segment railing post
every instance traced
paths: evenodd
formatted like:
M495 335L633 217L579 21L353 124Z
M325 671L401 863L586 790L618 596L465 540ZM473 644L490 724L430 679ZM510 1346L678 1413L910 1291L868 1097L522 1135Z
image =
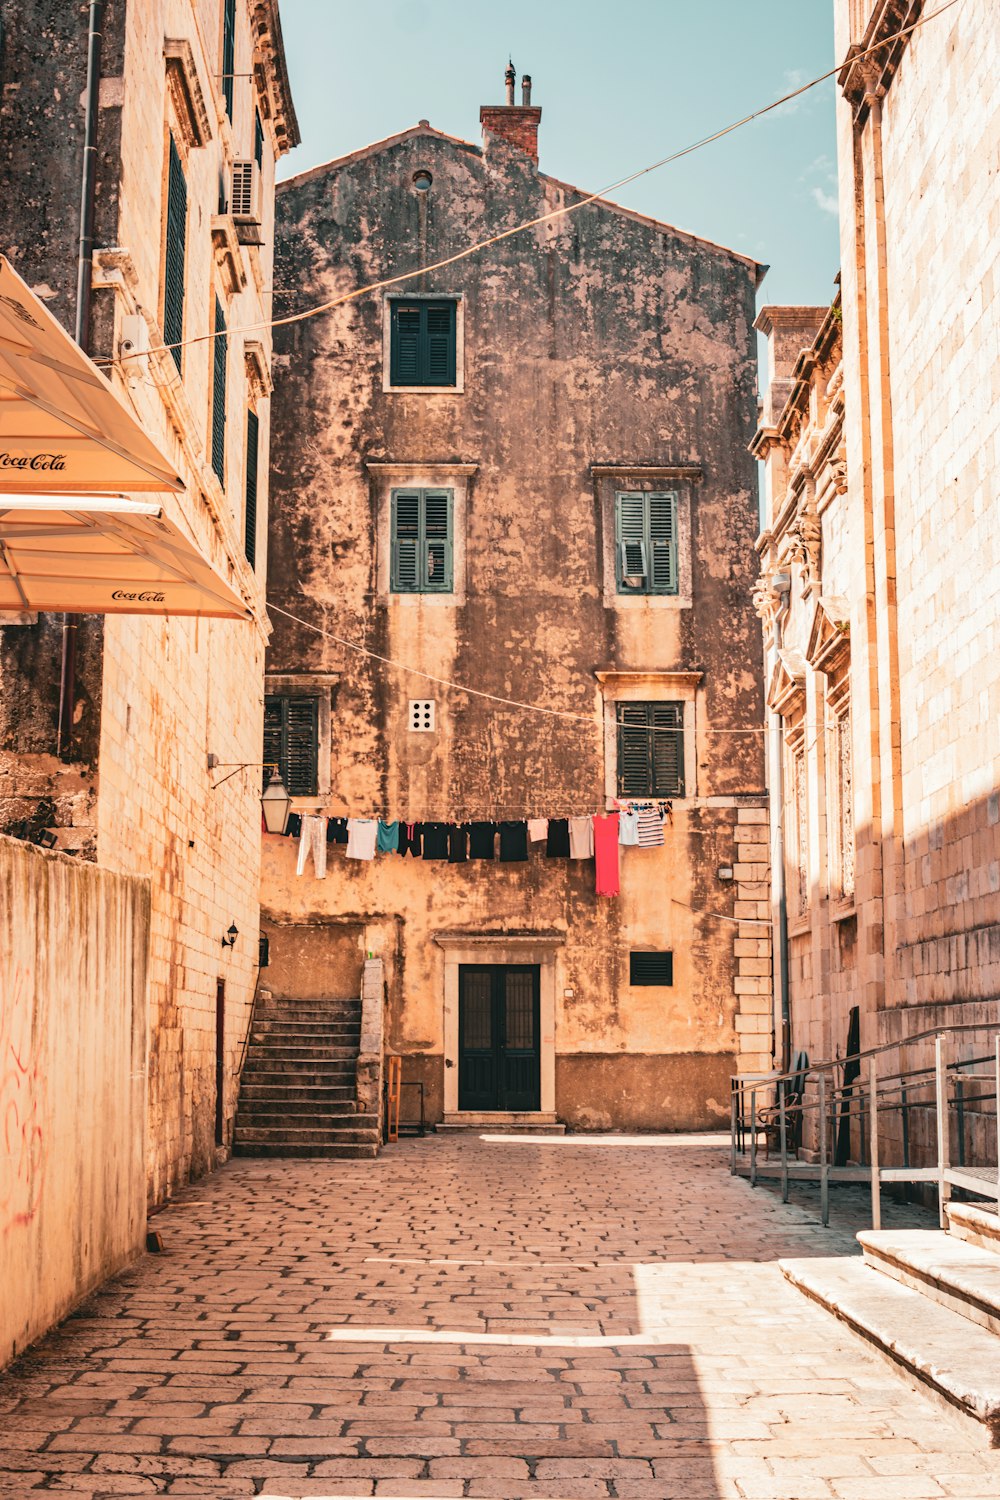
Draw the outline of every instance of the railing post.
M829 1219L829 1167L827 1159L826 1072L819 1072L819 1111L818 1126L819 1140L821 1221L824 1227L828 1225Z
M909 1137L909 1111L907 1091L905 1083L901 1083L900 1091L901 1097L901 1117L903 1164L904 1168L909 1168L910 1164Z
M757 1178L757 1132L756 1089L752 1088L750 1096L751 1108L750 1116L751 1142L750 1185L755 1187Z
M939 1190L939 1221L942 1228L947 1227L946 1204L951 1194L951 1188L945 1177L949 1164L949 1133L947 1113L947 1075L944 1054L944 1035L940 1033L935 1037L935 1081L937 1124L938 1182Z
M1000 1211L1000 1032L995 1036L995 1092L998 1174L998 1211Z
M873 1055L869 1060L869 1128L872 1206L872 1228L879 1231L881 1222L880 1203L879 1145L876 1059Z
M779 1084L779 1122L780 1138L782 1202L787 1203L788 1195L787 1130L786 1093L784 1084Z
M731 1140L730 1147L730 1169L731 1175L735 1175L736 1169L737 1141L737 1096L738 1080L734 1078L731 1082L730 1115Z
M965 1139L964 1135L965 1125L964 1080L960 1073L956 1073L955 1086L957 1118L957 1145L958 1167L965 1166Z

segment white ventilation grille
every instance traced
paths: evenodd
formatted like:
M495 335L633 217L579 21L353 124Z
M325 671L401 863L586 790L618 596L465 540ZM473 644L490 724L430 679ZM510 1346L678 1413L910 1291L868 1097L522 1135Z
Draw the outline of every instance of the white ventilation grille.
M436 700L409 700L409 727L411 731L420 732L431 732L435 731L436 715Z
M258 201L259 194L256 181L257 167L253 160L239 160L233 162L232 171L231 213L235 220L258 222L260 217Z

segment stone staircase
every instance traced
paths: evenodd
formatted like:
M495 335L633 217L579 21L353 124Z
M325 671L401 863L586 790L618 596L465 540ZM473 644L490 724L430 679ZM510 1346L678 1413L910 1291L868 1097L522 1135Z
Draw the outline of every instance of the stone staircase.
M233 1151L235 1156L289 1158L369 1158L378 1155L381 1123L377 1114L357 1112L357 1070L361 1033L362 1005L360 1000L278 1000L262 998L256 1009L240 1087Z
M839 1257L780 1261L782 1272L798 1289L825 1307L913 1379L977 1425L990 1447L1000 1447L1000 1221L996 1212L969 1204L947 1203L948 1233L937 1230L862 1231L857 1237L863 1249L863 1259Z

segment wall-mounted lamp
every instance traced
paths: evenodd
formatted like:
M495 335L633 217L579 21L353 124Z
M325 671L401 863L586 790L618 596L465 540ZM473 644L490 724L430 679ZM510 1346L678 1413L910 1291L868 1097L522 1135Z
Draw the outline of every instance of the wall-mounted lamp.
M214 754L208 753L208 771L220 768L227 769L228 775L212 785L214 791L242 770L251 769L268 769L271 773L266 787L260 799L266 832L274 834L284 834L292 801L280 775L279 767L274 763L221 763Z
M225 948L233 948L239 934L235 923L232 923L221 940L221 945Z

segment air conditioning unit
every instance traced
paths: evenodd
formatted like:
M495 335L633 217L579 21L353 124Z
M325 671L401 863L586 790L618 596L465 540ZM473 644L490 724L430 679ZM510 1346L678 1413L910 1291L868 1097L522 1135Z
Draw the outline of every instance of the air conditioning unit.
M259 243L259 232L262 222L262 194L260 169L255 160L235 160L232 167L232 178L230 200L230 211L240 239L244 242L251 241Z

